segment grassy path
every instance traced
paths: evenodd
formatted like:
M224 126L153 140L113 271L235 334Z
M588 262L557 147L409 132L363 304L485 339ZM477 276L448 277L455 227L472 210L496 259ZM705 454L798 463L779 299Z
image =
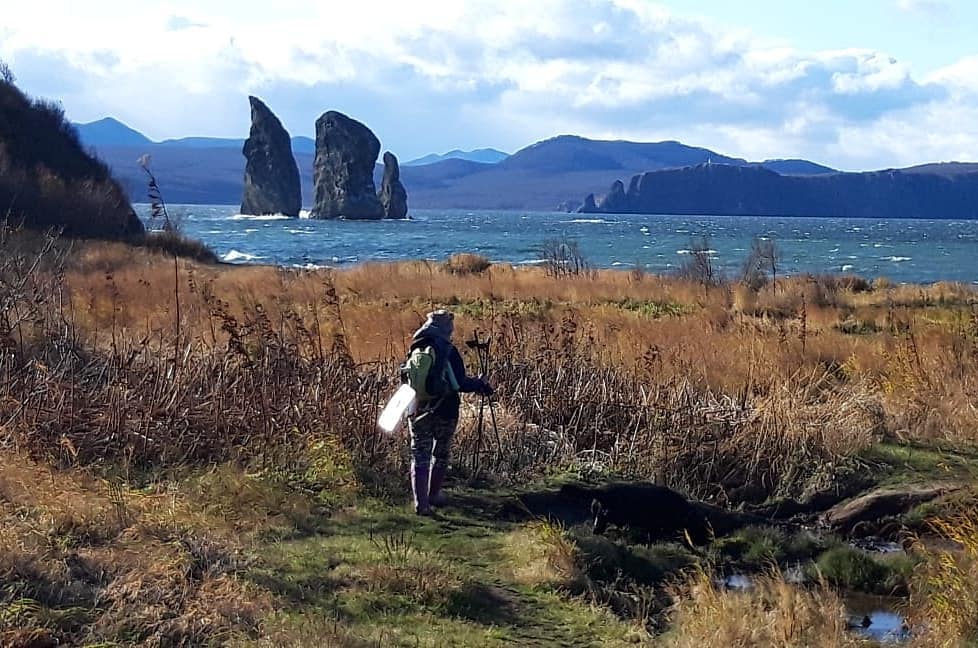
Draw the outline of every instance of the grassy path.
M335 512L324 532L302 538L278 541L266 546L249 578L280 596L287 606L277 619L284 637L294 637L298 646L303 632L327 632L336 645L433 646L610 646L639 643L645 634L600 608L558 591L553 582L560 579L546 559L543 535L534 526L497 519L490 510L495 503L468 496L464 506L445 508L436 518L417 518L405 508L369 499Z

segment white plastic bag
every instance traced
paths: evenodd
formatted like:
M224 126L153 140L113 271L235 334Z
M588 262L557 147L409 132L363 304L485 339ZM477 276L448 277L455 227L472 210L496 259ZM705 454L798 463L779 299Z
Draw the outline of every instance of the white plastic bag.
M397 432L403 425L405 418L414 413L416 405L416 391L407 384L402 384L385 406L378 419L377 424L380 429L389 434Z

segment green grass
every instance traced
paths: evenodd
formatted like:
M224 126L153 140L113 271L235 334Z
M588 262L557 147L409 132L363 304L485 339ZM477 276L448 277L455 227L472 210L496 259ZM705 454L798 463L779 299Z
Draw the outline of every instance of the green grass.
M776 527L748 526L727 537L717 539L711 550L714 560L735 565L750 570L764 569L776 564L783 565L787 563L811 560L829 545L837 541L819 537L806 530L790 533Z
M952 447L924 446L910 443L904 444L887 442L878 444L862 453L861 458L869 463L874 476L881 485L890 485L936 481L961 482L978 480L978 449L965 447Z
M906 595L910 578L914 564L907 556L896 554L878 557L848 546L842 545L832 548L820 555L813 567L811 576L822 577L832 585L849 591L883 595Z
M656 319L667 317L678 317L687 314L691 311L691 306L674 302L664 302L630 299L630 298L614 303L614 305L623 310L634 313L647 318Z
M449 508L437 519L418 518L403 505L364 499L334 512L327 532L299 539L275 542L262 548L247 578L276 595L280 612L270 627L282 645L321 645L313 635L306 644L300 640L314 627L328 630L336 645L432 646L555 645L623 645L642 633L602 608L550 586L524 583L513 576L519 566L506 548L508 537L521 526L511 522L482 519L478 513Z

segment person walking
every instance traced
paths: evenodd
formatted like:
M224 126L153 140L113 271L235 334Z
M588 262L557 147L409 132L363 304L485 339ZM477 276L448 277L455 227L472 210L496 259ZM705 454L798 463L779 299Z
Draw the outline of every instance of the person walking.
M432 506L441 506L447 501L442 490L449 465L452 439L457 426L462 393L492 394L493 390L486 379L467 376L461 355L452 342L454 327L454 315L446 310L436 310L426 315L426 320L414 335L408 355L417 349L433 351L434 359L425 381L425 390L429 399L420 402L414 414L408 418L412 458L410 474L415 512L419 515L432 515Z

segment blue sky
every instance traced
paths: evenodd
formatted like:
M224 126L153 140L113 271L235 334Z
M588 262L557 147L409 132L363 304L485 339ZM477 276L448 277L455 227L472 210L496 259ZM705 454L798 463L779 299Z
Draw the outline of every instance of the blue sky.
M174 0L167 2L89 0L81 13L73 0L37 0L5 7L0 27L0 58L10 64L26 92L61 100L71 118L86 122L111 114L155 139L194 135L243 136L248 132L248 93L262 97L294 134L313 135L314 121L326 109L342 110L370 125L386 147L404 159L455 148L495 147L510 151L559 133L648 141L674 139L746 158L804 157L845 169L885 168L931 161L978 160L978 3L950 0L697 1L599 0L352 2L289 0L261 3L232 0Z

